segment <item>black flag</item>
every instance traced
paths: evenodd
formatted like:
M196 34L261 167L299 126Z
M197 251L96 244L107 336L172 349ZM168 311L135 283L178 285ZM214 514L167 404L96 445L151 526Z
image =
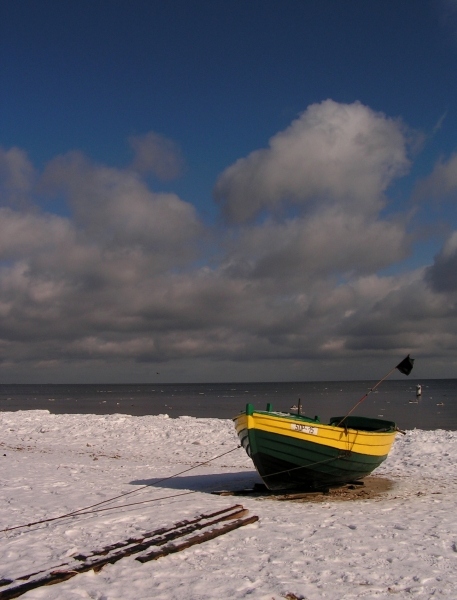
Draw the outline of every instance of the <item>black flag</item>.
M409 375L413 368L414 363L414 359L410 358L409 354L405 359L400 362L396 367L400 372L406 375Z

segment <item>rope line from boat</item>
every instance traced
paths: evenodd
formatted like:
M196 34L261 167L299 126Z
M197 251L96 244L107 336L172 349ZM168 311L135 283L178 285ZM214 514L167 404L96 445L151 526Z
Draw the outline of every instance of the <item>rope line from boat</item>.
M154 502L167 499L170 499L186 495L197 493L197 491L187 491L184 492L152 499L146 500L125 504L121 506L116 506L100 508L79 512L74 516L88 515L111 510L122 509L143 504Z
M404 359L392 369L380 380L366 393L362 397L340 421L337 425L337 427L341 427L343 422L347 419L358 406L382 383L397 369L402 373L408 376L413 368L415 358L411 359L409 353L405 359Z
M160 498L119 506L106 507L102 509L96 508L102 505L141 491L147 488L151 488L151 484L147 484L139 488L113 497L91 505L89 505L62 515L29 523L1 529L0 533L3 533L19 529L50 522L70 517L99 512L106 510L110 510L121 509L125 507L149 502L158 501L165 498ZM242 446L238 445L236 447L206 461L197 464L184 470L167 477L154 481L154 485L170 480L183 474L210 463L239 449ZM185 492L185 493L166 497L170 498L197 492Z
M343 459L351 454L350 450L340 452L337 456L326 459L305 465L299 466L269 474L265 475L262 475L263 480L268 477L272 477L278 475L302 469L307 469L316 465L327 463L340 459Z

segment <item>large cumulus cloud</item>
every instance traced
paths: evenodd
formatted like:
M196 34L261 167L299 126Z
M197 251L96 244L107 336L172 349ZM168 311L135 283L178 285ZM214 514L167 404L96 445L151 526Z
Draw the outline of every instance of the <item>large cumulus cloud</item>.
M101 378L147 380L151 363L162 365L169 377L184 380L327 377L330 364L333 377L364 376L355 365L363 353L363 364L374 364L381 357L426 351L438 361L457 343L454 331L456 315L457 234L451 233L432 266L383 276L382 270L396 265L410 254L412 239L408 215L382 212L388 202L389 185L409 169L407 133L403 125L358 103L346 105L328 101L312 106L270 142L269 148L257 150L227 168L216 183L215 194L231 224L221 228L204 226L193 206L175 194L154 191L141 175L148 170L164 168L169 177L182 162L177 146L152 133L133 140L139 159L123 169L97 164L77 151L53 158L39 174L22 149L0 151L1 200L0 215L0 362L4 374L45 373L46 380L95 370ZM422 186L452 196L454 160L439 164ZM58 199L59 215L41 208L37 199Z
M173 194L152 192L135 171L118 169L95 164L78 152L57 157L47 165L41 177L37 178L24 151L15 150L3 152L2 172L4 185L2 196L5 206L0 208L0 346L3 364L25 361L63 361L115 356L114 348L119 348L118 354L129 358L135 348L138 357L145 357L154 347L153 335L143 314L152 310L169 312L168 297L162 290L171 283L164 276L188 270L199 256L199 248L204 231L193 207ZM68 208L58 215L47 212L32 204L34 194L51 198L56 195ZM14 205L12 199L27 192L30 202L26 208Z
M173 194L155 193L149 190L141 178L133 171L124 171L102 166L94 166L80 153L74 152L54 160L48 165L42 179L42 188L51 193L63 193L67 199L76 225L80 227L93 239L102 240L104 244L117 248L125 246L133 247L138 246L156 251L157 256L171 256L172 260L179 262L179 254L189 256L189 245L200 232L200 226L194 208Z
M328 100L323 103L311 106L284 131L277 134L271 139L268 148L254 151L248 157L240 159L221 175L215 186L215 195L221 204L226 217L232 222L243 222L256 216L264 210L277 210L291 203L302 205L321 202L342 204L347 211L368 213L377 211L383 204L383 193L394 178L404 174L409 165L406 140L400 122L388 118L359 103L344 105Z

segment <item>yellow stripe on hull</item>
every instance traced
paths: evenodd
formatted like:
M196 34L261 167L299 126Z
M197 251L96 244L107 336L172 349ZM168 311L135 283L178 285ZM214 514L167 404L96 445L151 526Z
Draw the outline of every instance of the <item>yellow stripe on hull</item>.
M253 415L240 414L234 419L236 430L238 434L243 430L249 430L253 429L297 439L337 449L343 451L348 451L371 456L387 456L395 439L396 431L382 432L374 432L328 425L312 421L307 421L301 418L277 413L267 413L254 411Z

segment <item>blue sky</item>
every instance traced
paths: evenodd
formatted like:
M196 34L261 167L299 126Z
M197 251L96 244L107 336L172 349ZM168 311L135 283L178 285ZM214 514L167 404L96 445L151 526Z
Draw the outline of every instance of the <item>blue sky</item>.
M0 377L5 381L137 381L298 380L376 377L406 352L417 356L417 377L455 377L457 357L457 141L457 1L348 0L218 1L3 1L0 6L0 316Z

